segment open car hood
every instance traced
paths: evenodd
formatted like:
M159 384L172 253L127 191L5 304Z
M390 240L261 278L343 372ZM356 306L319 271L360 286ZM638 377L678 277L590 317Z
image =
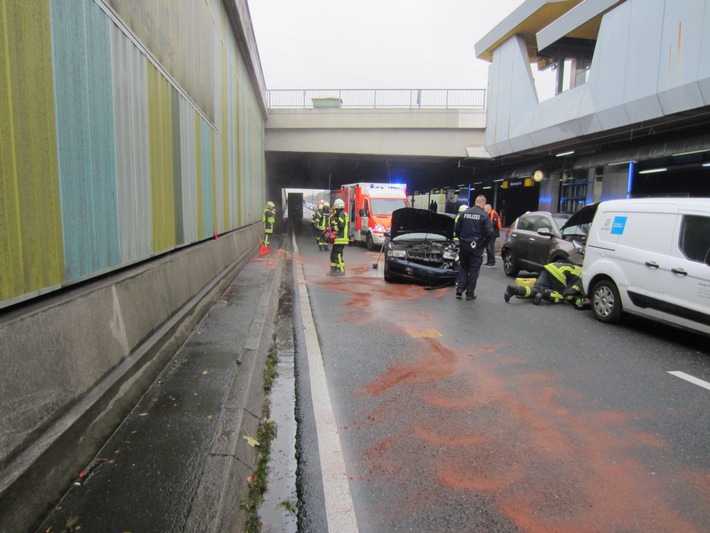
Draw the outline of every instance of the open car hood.
M405 234L414 233L433 233L441 235L449 239L453 239L454 223L454 218L450 216L421 209L407 207L393 210L390 235L392 239Z
M582 207L573 214L560 229L561 231L568 227L579 226L585 224L590 224L592 222L600 202L589 204Z

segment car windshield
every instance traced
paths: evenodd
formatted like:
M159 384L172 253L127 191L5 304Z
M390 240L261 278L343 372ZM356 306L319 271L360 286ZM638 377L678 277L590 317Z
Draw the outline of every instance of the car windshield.
M562 232L562 236L580 236L585 237L589 234L590 224L582 224L580 225L570 226L565 228Z
M391 215L394 210L409 206L408 205L405 199L399 198L389 198L385 199L381 198L371 198L371 213L378 216Z
M572 215L564 214L556 214L552 216L553 220L557 226L558 229L564 226L564 225L570 217Z

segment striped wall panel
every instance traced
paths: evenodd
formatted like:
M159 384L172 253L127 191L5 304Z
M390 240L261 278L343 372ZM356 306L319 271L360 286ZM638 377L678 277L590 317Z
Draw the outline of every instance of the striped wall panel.
M0 300L7 300L26 293L45 290L61 282L63 278L64 261L62 244L59 182L56 146L55 109L52 74L51 35L49 2L17 2L13 0L0 0L0 142Z
M183 233L186 242L196 242L198 238L198 204L197 193L198 189L197 174L197 154L195 148L197 142L195 125L199 116L192 106L183 98L180 103L180 136L181 146L180 150L181 164L181 180L183 223Z
M115 131L116 145L116 163L121 263L127 264L152 255L152 211L149 166L147 82L147 69L148 61L117 26L112 26Z
M214 231L227 232L259 218L264 204L263 120L221 0L143 6L128 0L0 0L0 281L0 308L62 286L213 236ZM144 33L147 13L167 15L159 24L160 38L147 44L131 33L133 27ZM177 47L168 64L156 65L166 50L154 54L152 48L166 43ZM190 34L196 45L185 47L182 37ZM190 76L200 78L182 85Z
M174 196L172 118L172 87L156 68L151 65L148 68L147 82L148 92L148 135L150 151L150 176L152 211L153 252L157 253L171 249L176 245L174 218Z
M200 124L201 155L200 153L201 166L200 164L202 187L202 234L201 238L206 238L213 235L216 228L215 224L214 193L214 158L213 153L214 135L214 131L203 118Z
M51 2L54 73L57 122L61 126L57 130L57 139L62 205L62 221L65 263L65 280L72 280L96 273L118 265L120 260L117 211L111 59L110 22L102 11L92 2L77 3L73 0L56 0Z

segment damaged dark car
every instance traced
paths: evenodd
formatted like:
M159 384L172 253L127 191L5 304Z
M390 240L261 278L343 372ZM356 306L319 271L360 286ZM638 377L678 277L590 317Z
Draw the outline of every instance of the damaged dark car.
M416 283L432 286L453 285L459 272L458 247L453 240L454 224L454 217L421 209L411 208L401 208L393 212L390 232L385 235L384 250L385 255L384 268L384 279L389 282L400 281Z

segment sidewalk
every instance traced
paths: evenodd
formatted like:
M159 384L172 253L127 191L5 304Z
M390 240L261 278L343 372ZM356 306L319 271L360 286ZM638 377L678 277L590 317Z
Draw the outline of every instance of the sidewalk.
M263 373L265 359L272 343L283 261L278 254L249 262L212 307L134 409L82 473L40 527L39 531L102 531L162 532L242 530L246 515L238 504L247 497L247 477L254 471L258 452L242 436L255 436L264 402Z

